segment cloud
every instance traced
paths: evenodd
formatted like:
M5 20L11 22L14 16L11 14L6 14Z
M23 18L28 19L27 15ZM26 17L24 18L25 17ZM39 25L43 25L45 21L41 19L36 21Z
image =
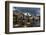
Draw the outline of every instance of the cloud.
M37 16L35 15L40 15L40 8L35 8L23 7L14 7L14 10L19 10L18 11L19 12L25 13L25 16L28 11L29 15L32 15L30 14ZM16 11L16 12L17 12L17 11Z

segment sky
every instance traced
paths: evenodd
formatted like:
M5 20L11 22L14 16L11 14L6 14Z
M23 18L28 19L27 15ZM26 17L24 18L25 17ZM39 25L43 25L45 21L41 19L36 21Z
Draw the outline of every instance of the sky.
M13 7L14 12L19 12L26 13L30 13L30 14L35 16L39 15L40 17L40 8L35 8L23 7Z

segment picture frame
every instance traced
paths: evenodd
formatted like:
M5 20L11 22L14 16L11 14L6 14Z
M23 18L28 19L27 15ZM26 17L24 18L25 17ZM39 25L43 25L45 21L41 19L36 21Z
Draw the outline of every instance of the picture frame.
M44 32L45 31L45 3L36 3L36 2L5 1L5 32L6 34L16 34L16 33L33 33L33 32ZM15 24L19 24L19 26ZM36 21L36 18L38 21ZM15 16L17 15L18 17ZM20 16L21 18L19 18ZM23 16L23 15L25 15ZM27 16L27 15L29 15ZM29 17L27 18L27 17ZM37 23L39 23L37 24ZM24 18L24 19L23 18ZM27 19L26 19L27 18ZM29 18L29 19L28 18ZM30 19L31 18L31 19ZM17 20L17 21L16 21ZM34 24L33 24L34 23Z

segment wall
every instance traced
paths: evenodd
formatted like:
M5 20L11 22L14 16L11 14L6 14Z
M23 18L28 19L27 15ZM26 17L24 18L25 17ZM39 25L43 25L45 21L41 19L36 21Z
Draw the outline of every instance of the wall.
M4 20L5 16L5 1L7 0L0 0L0 35L16 35L14 34L5 34L5 18ZM15 34L18 35L46 35L46 29L45 32L41 32L31 33L27 33ZM22 1L31 2L35 2L46 3L46 0L13 0L16 1ZM45 17L46 19L46 15L45 13ZM46 6L46 4L44 5ZM46 9L46 7L44 8ZM46 11L45 12L46 14ZM45 23L46 23L46 22L45 21ZM45 25L46 27L46 24Z

